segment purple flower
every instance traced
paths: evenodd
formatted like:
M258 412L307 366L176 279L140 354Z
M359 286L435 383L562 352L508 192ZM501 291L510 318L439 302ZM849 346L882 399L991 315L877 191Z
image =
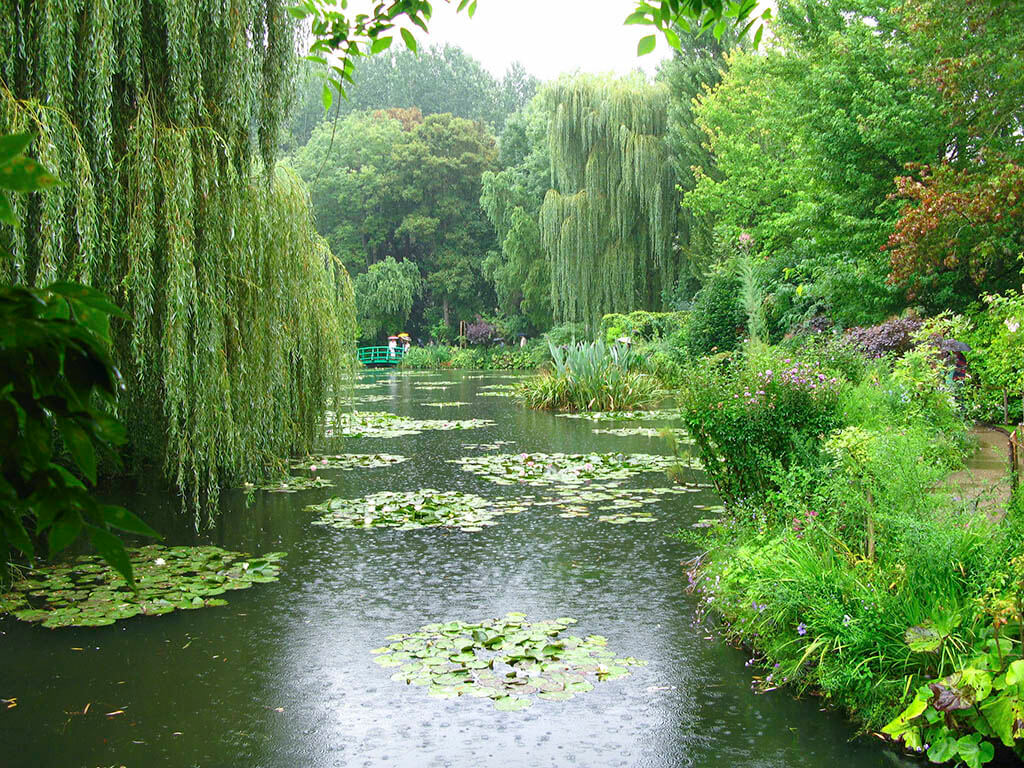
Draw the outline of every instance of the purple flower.
M797 627L797 631L798 635L803 636L807 634L807 628L805 623L801 622Z

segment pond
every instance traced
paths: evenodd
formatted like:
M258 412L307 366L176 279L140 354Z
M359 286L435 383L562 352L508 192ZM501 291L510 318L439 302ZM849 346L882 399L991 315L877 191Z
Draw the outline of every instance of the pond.
M471 430L427 431L390 438L344 438L337 451L402 455L409 460L368 469L318 471L336 485L290 493L228 493L216 528L197 535L174 513L177 502L164 492L124 491L121 499L166 533L168 544L208 543L249 552L288 551L280 580L227 594L227 606L126 620L100 629L49 629L0 618L0 698L17 702L0 713L5 766L410 766L756 766L875 766L903 761L871 739L854 739L853 726L811 697L795 701L785 691L754 696L745 654L720 642L695 616L681 562L694 553L670 534L707 516L715 500L708 491L658 496L643 508L656 519L619 525L601 521L586 493L600 484L562 487L563 507L529 506L476 531L448 527L356 528L313 524L322 513L306 507L332 498L433 488L494 499L544 493L544 488L500 485L453 462L459 458L497 453L665 453L664 439L642 432L594 432L596 428L659 426L649 422L600 423L522 410L501 395L511 375L364 373L356 392L366 411L388 411L415 419L488 419L494 424ZM394 670L375 663L372 651L430 623L484 620L520 611L529 622L574 617L573 634L603 636L616 654L648 662L565 701L543 700L522 711L499 711L484 697L435 698L424 688L391 679ZM649 488L669 485L661 471L621 479L622 487Z

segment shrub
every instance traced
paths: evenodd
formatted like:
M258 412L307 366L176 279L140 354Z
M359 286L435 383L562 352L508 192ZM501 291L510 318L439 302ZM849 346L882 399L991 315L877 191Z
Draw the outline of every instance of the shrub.
M487 345L491 343L500 336L498 329L495 325L477 316L476 320L466 327L466 338L469 343L473 345Z
M514 392L518 401L530 407L540 409L577 411L600 410L631 410L649 406L662 396L657 380L649 374L640 370L641 360L633 351L622 345L607 346L602 341L589 344L578 344L565 349L550 345L551 370L519 383Z
M846 340L859 347L867 357L877 358L889 354L900 354L914 346L914 335L921 327L922 321L911 315L900 318L895 318L874 326L851 328L846 333Z
M437 369L446 366L451 358L451 348L444 346L429 346L425 347L413 346L403 355L401 366L410 369Z
M544 341L551 345L558 347L565 346L590 339L590 335L586 329L585 325L581 323L566 323L555 327L546 332L543 336Z
M627 314L609 314L602 317L599 336L608 343L613 343L620 337L626 336L634 343L655 341L671 337L677 334L685 327L689 314L688 312L663 312L659 313L642 311L637 311Z
M746 313L740 301L740 283L736 276L726 271L719 271L712 274L694 298L693 307L686 326L677 338L692 357L701 357L714 351L721 352L728 351L736 348L743 336L746 320Z
M723 360L705 359L688 368L680 397L684 421L699 450L705 469L723 498L728 501L760 496L775 487L771 477L778 466L784 470L797 463L815 464L819 459L818 438L841 426L840 380L823 372L814 365L787 358L774 360L769 356L764 360L749 360L744 364L723 365Z

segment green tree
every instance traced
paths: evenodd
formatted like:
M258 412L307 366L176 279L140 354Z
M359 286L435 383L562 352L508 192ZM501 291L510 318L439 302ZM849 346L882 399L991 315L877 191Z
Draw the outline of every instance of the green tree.
M524 106L535 93L538 83L518 62L511 65L502 79L498 81L477 61L457 46L445 45L422 49L417 53L410 50L389 51L362 61L354 73L354 82L347 92L347 99L340 101L328 114L324 111L322 99L322 65L305 62L296 81L295 97L297 102L286 127L285 147L291 150L306 144L317 124L357 112L394 108L419 108L424 115L447 113L488 124L500 132L507 116Z
M547 142L548 117L537 99L526 109L512 115L506 123L500 142L499 160L505 167L502 171L483 173L480 204L495 230L500 249L489 253L483 264L485 272L494 285L499 308L510 323L515 334L545 331L552 323L550 272L538 224L539 211L550 184L550 158Z
M668 91L664 86L648 84L641 76L616 79L583 75L562 78L546 86L540 95L550 116L549 140L554 186L547 194L538 219L551 270L554 322L583 322L595 329L603 314L659 308L663 288L673 282L677 270L671 244L674 229L676 204L673 171L664 141L667 124Z
M72 5L20 0L0 5L0 36L20 44L0 46L0 132L35 132L34 155L66 182L55 190L12 202L16 227L0 226L0 246L14 257L0 268L0 278L37 288L59 280L77 280L111 296L127 317L112 324L113 357L127 384L117 410L127 427L130 467L154 467L180 489L197 514L203 501L215 497L222 484L254 479L292 451L307 450L321 433L325 408L346 377L355 319L350 282L312 226L307 192L294 174L276 164L279 131L295 56L297 26L279 0L240 0L225 14L220 0L173 0Z
M769 260L771 291L768 301L776 328L782 330L806 315L826 311L843 326L877 322L899 307L903 298L886 283L887 264L882 250L897 215L898 204L887 200L894 178L906 164L941 157L944 145L943 122L932 93L914 86L914 52L907 48L896 18L883 3L850 3L837 0L787 0L778 5L777 43L761 54L735 53L720 87L698 99L695 119L706 132L714 160L714 169L698 171L696 187L685 197L685 204L698 214L715 220L719 241L735 244L741 232L751 233L756 254Z
M1017 284L1016 256L1024 250L1024 21L1019 4L1002 0L984 0L960 7L932 0L900 6L901 20L910 46L917 54L918 87L936 93L946 128L944 151L938 157L924 158L897 181L896 197L906 201L888 244L892 268L891 281L907 291L909 297L931 309L966 306L980 292L1001 292Z
M408 320L415 300L423 290L419 269L414 262L407 260L399 262L389 255L384 260L371 265L366 272L357 276L355 286L358 312L357 316L362 339L369 341L377 340L382 332L393 334L403 330Z
M493 137L485 125L446 114L430 115L407 129L384 112L352 114L340 121L333 139L336 148L323 160L335 130L328 123L317 128L309 144L296 155L295 164L301 175L310 181L319 229L355 274L388 256L415 263L423 276L423 291L410 320L415 331L440 319L447 325L494 308L493 293L482 271L483 257L494 246L494 233L479 205L481 176L496 167L497 148Z
M713 156L708 148L706 135L695 120L694 99L716 88L727 68L727 53L741 44L734 30L727 30L720 38L688 32L680 28L676 31L681 44L671 59L658 71L658 79L669 87L668 127L665 141L673 161L678 186L682 193L690 192L696 185L695 169L701 169L702 173L715 176ZM713 221L708 217L698 215L691 207L681 206L676 231L676 243L680 251L680 287L683 291L700 279L709 266L713 252Z

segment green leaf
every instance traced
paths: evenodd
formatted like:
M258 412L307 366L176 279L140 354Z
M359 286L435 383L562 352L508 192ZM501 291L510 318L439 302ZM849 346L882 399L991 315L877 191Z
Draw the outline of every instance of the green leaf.
M31 133L26 132L18 134L0 135L0 165L6 164L24 152L30 144L33 137Z
M110 526L121 530L154 538L161 538L160 534L133 513L121 507L112 505L103 505L102 512L104 521Z
M101 528L91 525L87 528L90 540L100 556L130 584L134 584L132 564L122 541L115 535Z
M401 27L400 32L407 49L417 53L417 43L413 34L407 29Z
M630 14L624 21L624 25L650 25L654 22L642 11L637 10Z
M953 759L957 753L957 741L947 733L934 740L927 752L928 759L934 763L944 763Z
M672 29L665 29L664 34L670 46L675 49L681 51L682 47L681 42L677 34Z
M909 722L924 712L928 705L928 699L919 695L905 710L882 729L882 732L897 739L910 727Z
M1016 689L1012 689L988 702L981 707L982 712L995 733L1005 746L1013 747L1016 739L1024 734L1024 703L1021 699Z
M371 54L377 54L389 48L393 41L393 37L382 37L374 40L371 46Z
M475 14L477 7L477 0L472 0L468 8L467 14L471 19Z
M642 38L639 42L637 48L637 55L641 56L649 54L655 49L656 43L656 35L649 35Z
M17 226L17 220L14 213L6 192L0 191L0 223L4 223L13 226Z
M720 40L725 30L726 26L726 21L722 20L717 23L714 27L713 32L714 37L718 40Z
M756 31L754 36L753 43L754 48L759 47L763 34L764 29L763 25L758 27Z
M95 449L89 435L79 424L69 419L60 419L60 432L67 448L76 464L91 483L96 484L96 464Z
M54 521L48 533L48 545L51 558L68 547L76 540L81 531L83 523L81 516L77 511L68 511Z
M22 524L17 513L5 511L0 518L2 525L3 533L8 542L15 547L30 559L34 556L34 549L31 539ZM0 551L0 556L6 554L6 551Z
M1024 680L1024 660L1019 659L1014 661L1010 664L1006 674L1006 685L1014 685Z
M986 741L981 741L981 734L973 734L959 738L957 742L957 747L960 759L970 768L979 768L984 764L992 760L994 756L994 748L992 744Z
M333 99L333 95L328 85L324 83L321 96L325 113L329 111L331 107Z
M20 192L30 192L45 188L56 184L58 180L43 166L34 159L22 157L17 157L7 163L0 166L0 188Z

